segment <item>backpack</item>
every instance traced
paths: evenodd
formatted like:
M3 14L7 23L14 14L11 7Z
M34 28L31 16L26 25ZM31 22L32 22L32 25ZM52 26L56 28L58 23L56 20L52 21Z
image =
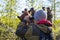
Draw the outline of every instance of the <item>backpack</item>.
M17 28L15 34L20 37L23 38L25 33L28 29L27 25L22 24L24 23L19 23Z
M25 36L26 40L49 40L52 39L52 38L50 34L51 33L51 30L46 26L44 24L41 24L41 25L35 25L35 24L31 24L29 25L29 29L26 32L24 36ZM46 34L48 34L46 35ZM46 37L47 36L47 37Z
M26 25L19 25L19 27L17 28L17 30L16 30L16 35L22 38L22 39L24 39L24 40L42 40L42 39L45 39L47 40L45 36L46 36L45 33L41 31L41 28L43 28L43 26L40 25L37 27L38 26L32 23L29 26L26 26ZM46 32L48 31L42 30ZM42 27L40 28L40 27ZM49 38L49 37L48 38ZM51 39L51 38L50 38Z
M33 36L33 28L34 24L30 24L29 26L23 25L18 25L18 27L15 34L20 37L22 38L20 39L28 40L38 40L39 36ZM35 38L36 38L37 39L35 39Z

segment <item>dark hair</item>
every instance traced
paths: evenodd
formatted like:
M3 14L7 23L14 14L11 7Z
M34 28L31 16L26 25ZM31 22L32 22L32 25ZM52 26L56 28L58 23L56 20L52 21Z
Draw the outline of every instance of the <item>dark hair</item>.
M47 7L47 9L50 9L50 7Z
M27 11L27 8L25 8L24 11Z
M30 11L33 10L34 10L33 6L30 10Z
M46 7L41 7L44 8Z
M43 10L45 10L45 7L42 7Z
M24 13L24 11L21 12Z

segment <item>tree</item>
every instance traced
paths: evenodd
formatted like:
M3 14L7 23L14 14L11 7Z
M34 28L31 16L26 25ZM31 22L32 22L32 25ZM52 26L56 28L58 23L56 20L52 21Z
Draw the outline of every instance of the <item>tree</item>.
M36 9L41 9L42 5L42 1L38 0L26 0L26 6L30 7L28 8L34 7Z
M52 6L51 7L54 12L54 20L56 20L56 12L58 12L60 7L60 1L56 0L48 0L51 4ZM58 9L58 10L57 11L57 9Z
M1 13L5 13L1 15L4 15L0 17L1 21L0 19L0 34L1 32L0 36L0 40L12 40L16 39L15 31L17 27L17 26L20 21L17 17L16 19L17 13L15 9L14 9L16 2L16 0L3 0L7 3L5 9L2 10L5 10L0 12ZM14 36L14 37L13 38L13 36Z

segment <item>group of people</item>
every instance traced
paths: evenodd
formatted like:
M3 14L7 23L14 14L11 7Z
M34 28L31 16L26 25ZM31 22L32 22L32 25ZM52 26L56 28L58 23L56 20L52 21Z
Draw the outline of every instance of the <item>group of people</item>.
M25 7L24 11L21 12L24 13L20 16L17 17L24 23L28 25L31 21L33 22L34 17L33 17L35 12L34 8L32 8L28 11Z
M52 11L48 6L47 8L47 12L45 12L45 7L42 7L42 10L37 10L39 11L34 10L34 8L32 8L28 11L25 7L24 11L21 12L24 13L20 16L17 17L21 20L21 24L20 22L16 31L16 35L20 37L21 39L22 40L53 40L52 33L52 18L53 16L51 12Z
M48 19L51 23L52 21L53 16L51 12L53 11L48 7L46 8L47 10L46 14L47 16L47 21ZM45 13L45 7L42 7L42 8Z

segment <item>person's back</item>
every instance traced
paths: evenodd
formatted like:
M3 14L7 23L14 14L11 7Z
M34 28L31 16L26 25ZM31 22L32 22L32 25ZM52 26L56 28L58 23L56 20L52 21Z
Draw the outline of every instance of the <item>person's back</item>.
M29 28L25 34L25 36L26 40L43 40L45 38L45 34L33 23L32 22L29 26Z
M31 22L29 26L20 25L19 23L18 30L16 32L17 36L21 37L22 39L23 40L45 40L45 33L41 31L39 27L42 27L40 26L36 27L38 26L36 25L32 22L32 24Z
M52 24L48 19L47 21L46 14L42 11L44 10L40 10L38 11L34 14L34 18L35 22L34 20L35 24L37 24L37 27L41 29L40 30L44 33L45 37L44 35L45 39L42 40L53 40L53 38L51 34L52 32L52 27L49 27L53 25Z
M28 26L19 25L17 30L16 33L17 37L18 36L23 40L40 40L41 37L40 36L44 37L40 34L43 34L44 35L40 30L37 26L36 28L36 25L34 23L30 23L30 25Z
M28 28L25 33L24 36L25 40L53 40L51 35L49 29L45 29L49 26L45 26L44 24L37 25L39 24L35 25L34 23L30 23L30 25L26 27L28 27ZM23 30L25 30L24 28ZM22 32L24 31L20 31ZM24 33L22 33L22 34L23 34ZM22 36L22 35L21 34L21 36Z

